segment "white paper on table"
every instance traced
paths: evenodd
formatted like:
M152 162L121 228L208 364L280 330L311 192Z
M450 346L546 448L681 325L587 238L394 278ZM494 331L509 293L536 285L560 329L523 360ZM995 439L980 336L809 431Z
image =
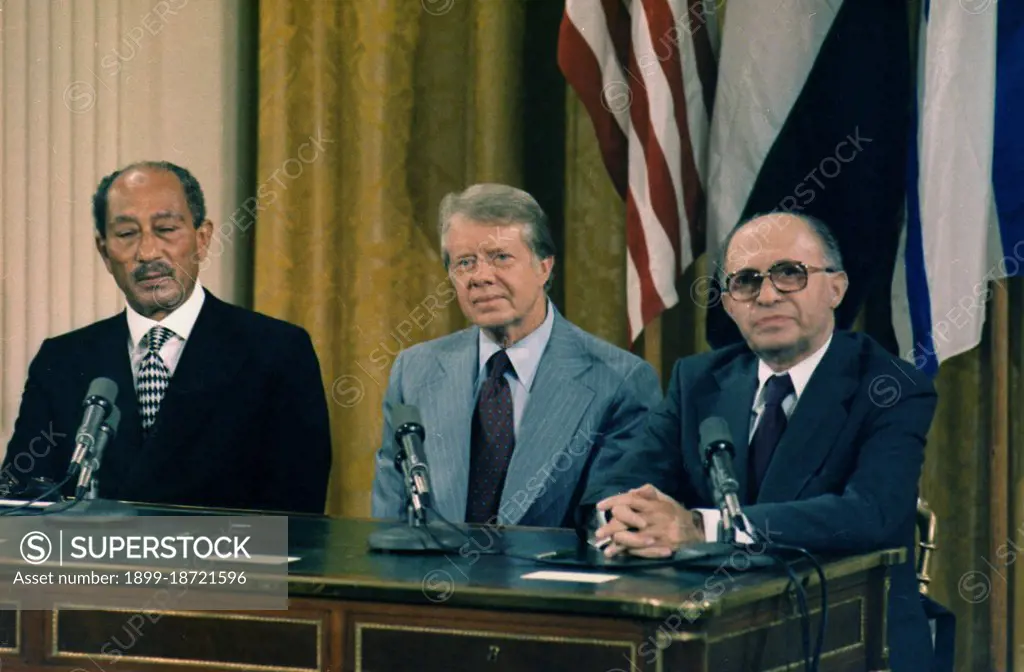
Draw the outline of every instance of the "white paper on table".
M619 575L595 573L559 571L544 570L522 575L523 579L543 580L554 581L590 583L596 584L608 582L620 578Z
M249 558L241 557L218 558L212 555L205 559L214 561L221 560L233 563L246 563L270 565L277 565L294 562L300 560L301 556L283 556L259 554L251 554Z

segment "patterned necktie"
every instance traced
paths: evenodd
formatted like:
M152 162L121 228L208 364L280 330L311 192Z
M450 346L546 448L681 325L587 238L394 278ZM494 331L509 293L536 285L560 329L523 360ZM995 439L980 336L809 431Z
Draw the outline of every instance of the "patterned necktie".
M756 502L763 479L775 449L787 425L787 417L782 405L783 400L794 391L790 375L784 374L771 376L765 384L765 405L751 441L751 472L748 480L750 488L750 503Z
M143 431L145 434L155 422L161 403L169 383L170 373L159 352L165 343L175 334L171 330L161 326L155 326L146 335L148 351L143 360L140 369L136 386Z
M515 445L513 404L510 385L505 373L515 371L505 350L500 350L489 359L487 364L488 376L481 387L473 422L469 483L466 516L466 523L486 523L496 519L505 478Z

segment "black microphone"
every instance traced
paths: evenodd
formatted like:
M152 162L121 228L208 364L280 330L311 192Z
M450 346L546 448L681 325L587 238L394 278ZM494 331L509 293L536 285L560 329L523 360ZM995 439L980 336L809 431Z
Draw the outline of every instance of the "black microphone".
M407 519L404 525L381 528L372 532L368 539L368 545L373 551L402 552L456 552L472 539L469 535L444 518L441 513L433 509L429 473L423 449L425 434L418 407L410 405L396 405L391 410L390 417L394 432L394 440L397 447L394 464L403 473L403 483L409 503L406 507ZM427 521L428 509L435 520Z
M719 541L734 543L737 524L753 539L757 539L763 544L768 556L781 564L788 574L798 596L799 611L804 629L804 649L807 669L817 670L820 663L821 651L828 622L828 603L827 578L817 559L804 548L774 542L766 535L760 535L752 525L748 530L740 508L738 497L739 486L733 467L734 447L727 422L722 417L709 417L698 426L705 472L711 481L717 503L722 513L722 523ZM807 606L805 584L799 580L790 565L778 555L778 551L795 551L806 557L812 564L818 574L821 588L821 616L813 658L810 649L810 618Z
M396 454L395 461L396 468L403 472L406 486L415 518L423 523L426 519L426 509L431 507L431 493L428 467L424 457L423 444L425 433L418 408L411 405L396 405L392 411L392 423L395 428L394 438L399 448Z
M84 410L82 421L76 435L74 452L67 471L69 476L79 469L87 454L92 451L96 444L97 436L100 426L107 418L113 409L118 392L118 386L112 379L101 377L93 380L89 387L83 403Z
M86 493L92 484L94 475L100 468L105 447L115 438L120 420L120 413L118 408L114 406L105 422L100 426L94 447L84 465L81 471L76 489L76 497L81 497Z
M722 417L711 417L704 420L699 427L700 440L705 474L709 477L717 504L722 511L722 519L723 529L729 538L719 540L733 542L735 531L734 524L743 520L738 497L739 483L735 476L732 460L735 452L727 422Z

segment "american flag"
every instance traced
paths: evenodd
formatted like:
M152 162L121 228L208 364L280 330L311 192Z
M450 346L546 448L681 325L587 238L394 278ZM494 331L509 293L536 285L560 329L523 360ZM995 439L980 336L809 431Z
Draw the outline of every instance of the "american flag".
M717 74L718 15L724 0L567 0L559 36L558 61L565 78L579 96L593 122L604 161L614 186L626 203L627 298L630 341L634 342L648 323L678 302L676 279L705 248L704 216L708 137Z

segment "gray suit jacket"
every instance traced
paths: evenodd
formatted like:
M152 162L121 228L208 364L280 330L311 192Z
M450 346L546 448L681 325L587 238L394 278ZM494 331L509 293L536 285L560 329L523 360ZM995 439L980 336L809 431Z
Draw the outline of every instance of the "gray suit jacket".
M514 453L508 470L499 511L498 524L556 527L570 527L590 470L601 458L604 443L628 441L642 432L647 411L661 402L661 387L652 366L636 356L599 339L572 325L556 311L551 336L540 362L521 421ZM393 365L383 407L384 421L382 444L378 452L372 496L372 515L377 518L405 518L406 497L400 473L396 470L391 409L398 403L418 406L425 430L424 453L429 466L435 507L449 522L465 521L470 461L471 429L479 364L478 355L479 329L474 327L409 348L400 354ZM614 465L601 465L602 472Z

